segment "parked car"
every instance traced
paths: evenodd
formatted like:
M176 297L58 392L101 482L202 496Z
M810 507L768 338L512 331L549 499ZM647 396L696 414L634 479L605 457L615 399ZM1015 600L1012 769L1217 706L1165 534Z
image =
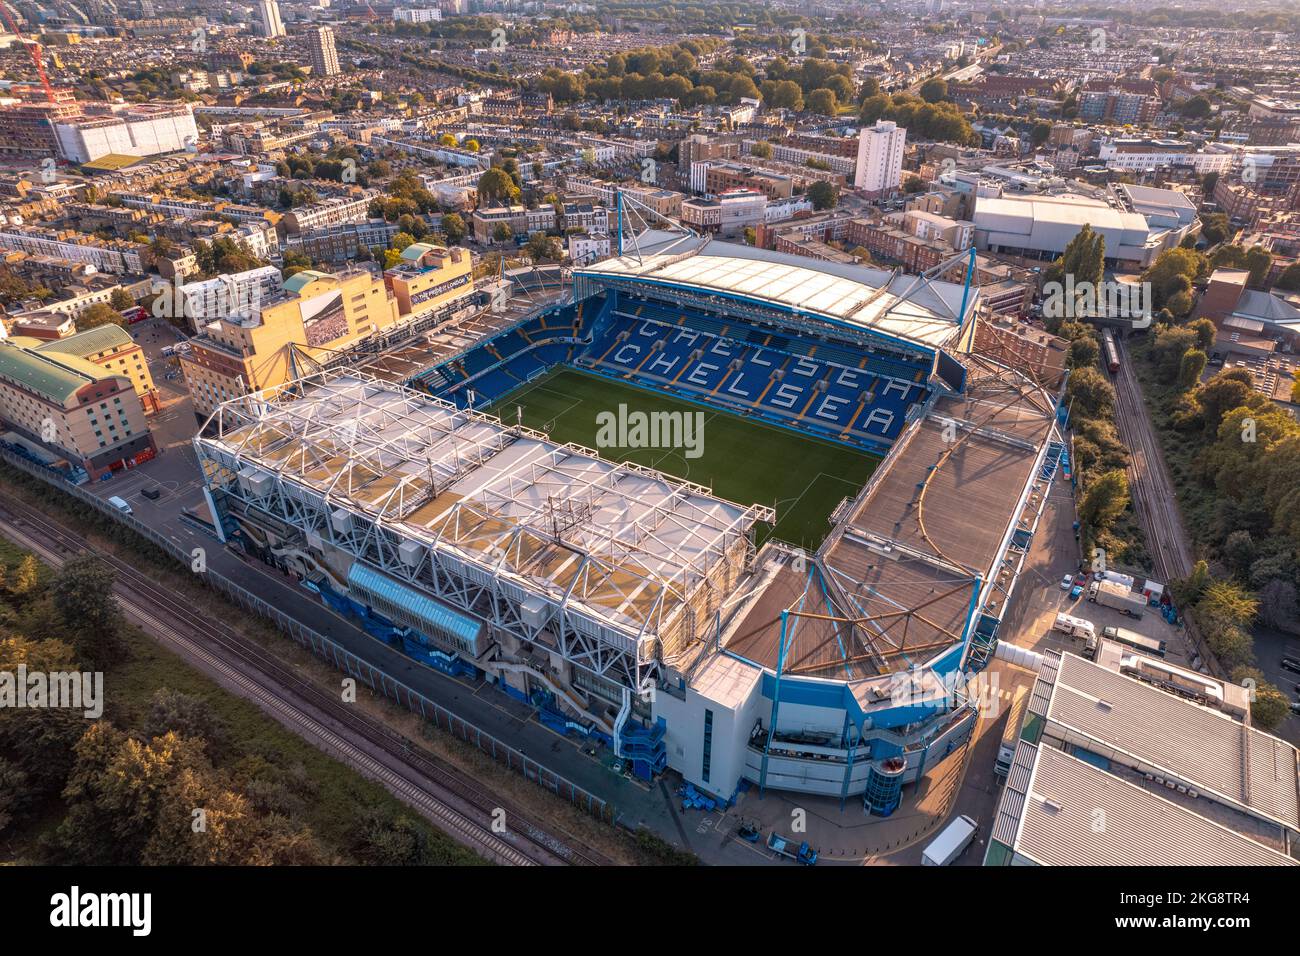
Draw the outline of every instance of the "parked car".
M1281 660L1281 666L1286 669L1296 673L1300 673L1300 660L1288 657L1283 657Z
M161 495L161 489L157 487L144 488L141 493L147 498L151 500L158 500Z
M1062 579L1059 586L1061 590L1068 591L1072 588L1074 581L1074 574L1067 574Z

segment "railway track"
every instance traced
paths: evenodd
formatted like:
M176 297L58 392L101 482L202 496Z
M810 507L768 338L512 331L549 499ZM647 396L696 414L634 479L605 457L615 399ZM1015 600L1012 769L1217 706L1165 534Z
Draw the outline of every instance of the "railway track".
M1146 530L1155 569L1165 582L1188 575L1192 566L1191 555L1173 487L1167 472L1163 455L1152 429L1140 388L1132 369L1132 357L1121 339L1116 339L1116 346L1120 354L1120 368L1115 377L1117 401L1117 424L1121 439L1130 452L1130 488L1138 517Z
M294 672L289 665L219 620L199 619L191 608L131 564L87 545L84 539L33 507L10 500L0 506L0 525L9 524L21 535L26 528L40 536L30 543L54 560L89 550L116 570L118 591L128 598L128 612L155 634L199 662L301 734L373 778L449 832L490 859L506 865L613 865L613 860L548 831L510 803L492 795L462 771Z

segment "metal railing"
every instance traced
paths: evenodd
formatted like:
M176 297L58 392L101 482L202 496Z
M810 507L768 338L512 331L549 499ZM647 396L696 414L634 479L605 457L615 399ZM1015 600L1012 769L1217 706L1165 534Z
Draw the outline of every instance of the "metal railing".
M209 568L202 576L211 587L242 608L264 618L305 649L336 668L361 681L377 693L400 704L446 732L470 744L510 770L556 794L603 821L614 823L614 809L604 800L506 744L417 691L395 679L335 641L310 628L252 592ZM46 482L139 534L185 567L191 567L191 552L85 489L68 483L57 471L41 466L6 448L0 447L0 460Z

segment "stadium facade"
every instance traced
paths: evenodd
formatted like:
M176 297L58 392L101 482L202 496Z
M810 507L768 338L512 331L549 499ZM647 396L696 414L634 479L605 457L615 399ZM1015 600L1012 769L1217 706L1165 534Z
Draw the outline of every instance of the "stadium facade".
M831 265L714 241L685 252L621 256L575 272L573 301L534 313L399 383L352 370L321 371L280 390L225 402L195 442L220 533L296 576L325 600L420 661L448 672L481 677L532 705L555 731L603 740L647 780L670 766L698 787L725 800L742 784L858 800L873 813L893 812L904 786L961 746L972 732L980 699L967 682L985 666L1060 459L1059 400L1017 371L970 353L979 290L877 270ZM806 434L885 455L867 484L834 509L824 543L812 554L755 533L776 518L772 508L723 500L708 488L637 465L618 462L478 410L560 364Z

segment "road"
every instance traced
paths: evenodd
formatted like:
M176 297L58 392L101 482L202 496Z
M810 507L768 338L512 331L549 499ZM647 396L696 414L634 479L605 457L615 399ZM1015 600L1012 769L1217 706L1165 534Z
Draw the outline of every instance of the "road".
M595 852L548 832L525 814L486 790L464 773L294 672L293 668L220 621L197 619L192 609L128 562L100 553L118 574L117 592L129 620L230 691L253 702L297 735L381 784L454 839L488 859L504 865L603 865L612 862ZM0 528L56 567L73 554L91 550L82 537L35 509L12 500L0 507Z

